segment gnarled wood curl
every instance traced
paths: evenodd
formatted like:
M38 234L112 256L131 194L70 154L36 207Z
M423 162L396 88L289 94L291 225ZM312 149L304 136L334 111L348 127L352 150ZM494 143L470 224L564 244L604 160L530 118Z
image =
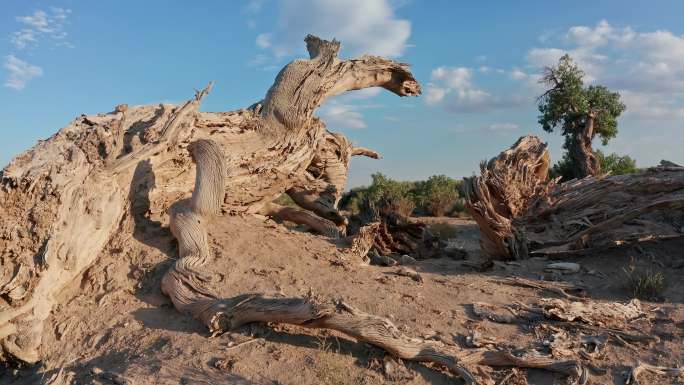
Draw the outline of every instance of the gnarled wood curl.
M132 230L128 215L150 215L164 224L167 204L184 198L193 190L195 179L187 149L189 143L209 138L224 147L223 162L214 161L216 169L223 165L226 174L223 194L219 185L207 184L212 196L224 195L220 202L220 210L233 213L258 213L286 191L293 192L307 211L304 219L330 220L343 227L344 221L337 210L336 202L346 180L347 158L328 159L329 137L348 145L341 135L328 132L323 122L313 115L326 98L349 90L370 87L383 87L400 96L419 95L420 87L406 65L382 58L369 56L344 61L337 57L340 44L310 36L306 39L311 58L291 62L280 73L264 98L248 108L225 112L199 112L199 106L211 89L211 84L180 105L118 106L110 113L80 116L53 136L12 160L0 175L0 290L0 345L4 351L26 362L38 362L42 325L56 303L57 293L91 266L108 244L125 244L131 240ZM192 200L185 205L174 207L175 233L183 232L177 223L201 220L197 213L217 212L218 207ZM201 234L195 233L200 238L180 237L191 240L180 246L189 252L203 243ZM134 189L146 180L154 180L154 187L143 197ZM136 199L149 200L149 213L137 213ZM316 167L324 177L316 178Z

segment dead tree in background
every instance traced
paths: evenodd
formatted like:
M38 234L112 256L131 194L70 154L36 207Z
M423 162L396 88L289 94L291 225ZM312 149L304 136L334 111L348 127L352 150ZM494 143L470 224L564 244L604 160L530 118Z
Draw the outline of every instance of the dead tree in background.
M502 259L519 259L537 255L559 256L583 253L647 241L684 237L684 168L674 165L659 166L632 174L602 177L589 177L560 184L555 181L548 181L549 157L547 146L536 137L528 136L520 139L509 149L481 165L481 176L465 179L468 199L468 208L482 231L482 248L494 257Z

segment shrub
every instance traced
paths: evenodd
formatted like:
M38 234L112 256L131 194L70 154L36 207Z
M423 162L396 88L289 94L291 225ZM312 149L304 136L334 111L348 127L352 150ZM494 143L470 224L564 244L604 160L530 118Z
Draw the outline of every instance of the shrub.
M619 175L637 172L636 162L634 159L627 155L622 156L616 153L612 153L606 156L601 150L596 150L595 153L600 163L602 173L608 173L611 175ZM574 164L568 153L566 151L561 159L549 170L549 177L554 178L561 176L561 181L567 181L574 178L574 174L573 170Z
M649 270L642 270L637 268L632 261L627 268L623 268L626 278L626 285L633 297L641 299L659 299L662 295L666 287L665 276L660 272L653 272Z
M414 182L406 181L397 181L390 178L381 173L372 174L372 184L368 187L355 188L344 194L340 201L340 207L354 214L359 212L363 200L367 197L376 204L381 200L387 200L397 212L408 216L412 214L415 209L430 215L439 216L465 211L464 202L460 197L459 191L462 185L461 181L442 175L432 176L426 180Z
M360 211L364 200L368 194L368 187L357 187L343 194L340 200L339 205L341 209L350 211L352 215L353 214L358 214Z
M459 196L458 190L460 182L443 175L430 176L426 181L416 182L414 195L417 197L417 204L428 213L434 216L443 216L450 212Z
M413 200L407 197L400 197L398 198L390 199L390 203L392 210L404 216L411 216L416 206Z
M621 156L615 153L606 156L600 151L596 151L596 154L601 164L601 168L604 173L610 172L611 175L619 175L633 173L637 172L636 161L628 155Z
M372 183L367 192L369 197L372 201L377 202L381 199L387 199L393 201L402 198L414 199L412 192L414 188L414 183L412 182L396 181L388 177L381 173L376 173L372 175Z
M453 209L451 213L451 216L464 218L468 218L470 217L470 213L468 211L466 207L466 202L467 204L466 198L458 198L454 203Z

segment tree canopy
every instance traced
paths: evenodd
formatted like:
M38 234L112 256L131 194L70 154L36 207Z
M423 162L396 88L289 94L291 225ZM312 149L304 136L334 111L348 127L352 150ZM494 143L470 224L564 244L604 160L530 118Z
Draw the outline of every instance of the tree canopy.
M547 87L547 91L538 98L538 106L540 114L538 118L539 123L545 131L550 132L560 129L565 138L564 146L570 154L570 160L576 177L582 177L597 174L600 170L600 165L591 148L591 143L594 137L598 135L604 145L617 135L618 129L617 119L626 107L621 101L620 94L612 91L601 85L594 85L584 86L584 72L575 64L570 56L566 54L560 58L558 64L554 67L547 67L540 82Z

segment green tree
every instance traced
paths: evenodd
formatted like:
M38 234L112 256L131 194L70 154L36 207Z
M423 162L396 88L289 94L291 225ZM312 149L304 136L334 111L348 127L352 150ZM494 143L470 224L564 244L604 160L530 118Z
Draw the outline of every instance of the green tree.
M598 135L604 145L617 134L617 118L625 109L625 105L621 102L619 93L613 92L601 85L595 85L585 86L583 81L584 73L572 60L570 56L566 54L560 58L557 67L547 67L540 82L547 86L547 91L538 98L538 106L540 114L538 120L544 130L548 132L552 132L559 127L565 138L564 147L567 151L569 164L565 165L572 171L573 177L580 178L590 175L597 175L601 172L600 161L592 149L592 140Z

